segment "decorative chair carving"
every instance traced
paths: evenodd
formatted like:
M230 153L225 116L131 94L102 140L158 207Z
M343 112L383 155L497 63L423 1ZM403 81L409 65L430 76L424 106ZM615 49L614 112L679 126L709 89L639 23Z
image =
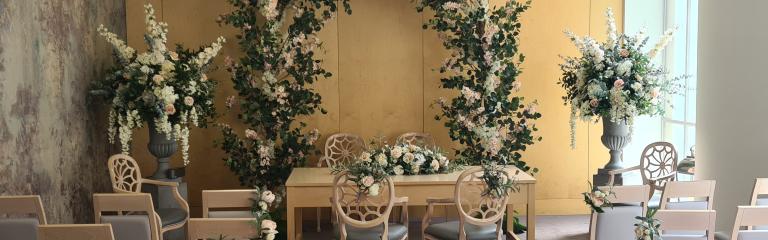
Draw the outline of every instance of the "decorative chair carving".
M662 222L660 229L662 232L661 239L700 239L715 240L715 228L716 212L713 210L659 210L654 217Z
M424 147L424 146L431 147L435 145L434 140L431 135L427 133L413 132L408 132L410 133L405 133L399 136L396 141L397 143L410 144L411 144Z
M202 190L202 218L252 218L254 217L250 209L253 204L253 199L260 199L260 196L257 197L258 191L253 189L235 189L231 190Z
M99 224L102 223L111 224L114 236L118 240L124 239L141 240L162 240L162 236L159 231L160 229L161 217L154 211L151 195L147 193L100 193L93 195L93 199L95 219L95 223Z
M407 208L408 197L396 197L394 185L388 176L382 183L380 193L376 196L370 196L366 193L360 192L357 186L346 172L342 172L335 177L333 190L332 203L333 209L336 214L338 227L338 239L344 240L349 239L368 239L401 240L408 238L407 219L408 219ZM396 204L402 206L402 211L401 218L399 223L390 223L389 220L391 211Z
M113 240L115 239L112 232L112 227L108 224L60 224L58 225L41 225L38 229L38 240Z
M22 240L37 240L37 230L38 226L47 224L45 215L40 197L37 195L27 195L25 196L0 196L0 215L7 214L9 218L0 218L0 235L4 238Z
M732 240L751 240L768 239L768 231L757 229L757 226L768 226L768 206L739 206L738 209L731 237ZM754 226L755 230L750 229Z
M503 239L504 234L502 228L503 217L504 217L509 196L504 196L499 198L488 195L484 196L482 194L488 186L479 178L483 173L481 168L472 168L463 172L458 178L454 192L454 198L450 199L427 199L427 212L424 217L422 223L422 234L425 239L431 240L456 239L460 240L473 239ZM434 224L430 223L435 206L439 205L448 206L452 205L457 208L459 215L459 221L450 221ZM510 179L509 174L505 172L508 179ZM518 239L513 234L512 239Z
M219 239L222 235L227 239L251 239L258 236L261 232L252 225L258 219L254 218L193 218L189 220L188 231L188 239L193 240Z
M318 163L318 167L322 167L324 161L327 167L333 167L339 164L346 164L355 161L361 154L365 147L363 139L357 135L345 133L338 133L330 136L326 141L324 155Z
M183 227L189 219L189 208L188 204L181 195L178 190L178 183L174 182L166 182L143 178L137 163L132 157L122 154L117 154L109 158L108 163L110 176L113 190L117 193L140 193L142 184L150 184L165 187L170 187L180 208L159 208L155 210L161 219L161 226L160 234Z
M603 213L592 212L590 223L590 240L601 239L633 239L635 236L633 224L636 222L635 216L643 216L647 209L649 198L647 194L650 190L650 186L646 185L638 185L634 186L616 186L611 189L616 195L609 195L607 200L616 205L610 208L605 208ZM609 187L598 187L603 190Z
M610 171L609 174L610 176L609 185L613 185L615 175L633 171L640 171L644 185L650 185L651 187L649 194L650 197L657 191L663 190L666 183L672 181L676 178L677 170L678 156L677 152L672 144L667 142L657 142L649 145L643 150L640 161L640 165L628 168Z

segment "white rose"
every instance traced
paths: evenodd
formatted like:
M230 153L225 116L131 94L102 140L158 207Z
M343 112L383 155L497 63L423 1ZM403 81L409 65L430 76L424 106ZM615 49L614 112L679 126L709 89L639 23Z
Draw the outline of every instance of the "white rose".
M365 162L370 162L371 160L371 154L367 152L363 152L360 157L361 160Z
M386 166L388 165L387 158L383 153L379 153L376 157L377 162L382 166Z
M265 210L269 209L268 208L268 204L266 202L262 201L260 201L258 205L259 205L260 209Z
M418 165L412 165L411 168L412 173L414 174L418 174L420 171L420 166Z
M399 166L395 166L393 170L396 175L402 175L404 174L404 170L403 167L398 165Z
M369 187L373 185L375 180L374 179L372 176L366 176L362 178L361 183L362 183L364 187Z
M184 103L188 106L192 106L194 103L194 98L193 98L190 96L186 96L184 99Z
M267 219L263 220L262 220L261 224L261 228L263 229L270 230L275 230L277 226L277 223L271 220Z
M398 147L394 147L391 152L392 157L396 159L400 158L402 156L403 152L402 148Z
M440 166L440 163L436 160L432 160L430 165L434 171L438 171Z
M412 161L413 163L414 158L415 158L414 154L413 154L409 152L410 153L405 153L403 157L403 161L410 164Z
M154 75L152 79L154 83L158 85L161 84L164 80L164 78L160 75Z
M368 195L373 197L374 196L378 196L379 194L379 188L380 188L379 184L374 184L368 188Z
M264 191L262 194L261 199L267 203L272 203L275 199L275 195L270 191Z

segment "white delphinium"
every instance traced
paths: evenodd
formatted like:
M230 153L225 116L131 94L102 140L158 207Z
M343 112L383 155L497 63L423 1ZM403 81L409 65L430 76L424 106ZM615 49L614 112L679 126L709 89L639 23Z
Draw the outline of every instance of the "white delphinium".
M209 63L211 59L218 55L218 53L221 49L226 41L226 39L221 36L217 38L216 42L212 43L210 47L207 47L197 55L197 57L192 59L190 63L196 65L197 67L201 67Z
M675 33L673 32L677 30L677 27L670 29L666 31L660 40L648 54L649 58L653 58L661 51L662 51L671 40L674 34Z
M184 127L183 129L182 127L181 133L179 137L181 142L182 148L182 154L184 166L187 166L189 163L189 136L190 132L188 127Z
M99 25L98 30L99 34L103 37L112 45L118 56L120 60L124 63L130 62L133 58L136 51L132 48L128 46L125 42L119 39L116 34L109 32L103 25Z
M608 36L606 44L608 48L612 48L617 44L618 38L617 29L615 20L613 12L611 8L608 8L606 12L606 16L607 34Z

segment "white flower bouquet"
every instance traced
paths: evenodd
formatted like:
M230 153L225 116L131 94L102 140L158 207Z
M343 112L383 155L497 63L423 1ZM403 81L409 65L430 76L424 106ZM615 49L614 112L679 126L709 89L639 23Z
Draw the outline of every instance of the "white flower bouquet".
M362 162L375 162L377 165L382 166L389 175L407 175L430 174L445 173L453 171L456 165L446 157L443 154L440 149L434 148L423 147L411 144L397 144L393 146L387 145L382 147L371 149L362 153L358 160Z
M168 27L166 23L156 21L153 7L149 4L145 6L147 30L145 41L149 47L147 52L137 54L135 49L130 47L115 34L100 26L97 31L113 46L118 63L111 71L107 78L93 84L92 94L102 96L112 105L109 114L109 141L119 139L123 153L129 153L133 130L142 127L145 122L153 124L158 131L175 140L181 140L183 157L185 166L189 163L188 151L189 126L206 127L209 119L216 115L213 103L216 81L209 80L205 72L209 69L211 60L217 55L226 39L219 37L214 43L195 52L187 50L178 45L174 52L166 47Z
M672 38L673 29L667 30L660 41L649 51L643 50L649 40L643 31L633 36L617 33L615 20L611 8L606 11L608 31L608 38L606 42L600 43L588 36L580 37L571 32L566 31L567 35L580 52L581 57L564 57L565 62L560 65L563 75L559 83L566 91L564 98L565 103L571 105L571 146L575 145L575 130L576 119L581 119L585 121L598 120L594 117L605 117L611 121L618 123L626 123L631 126L636 116L645 115L663 115L665 111L671 104L669 96L677 91L678 85L676 81L683 77L670 78L666 71L650 62L662 50Z

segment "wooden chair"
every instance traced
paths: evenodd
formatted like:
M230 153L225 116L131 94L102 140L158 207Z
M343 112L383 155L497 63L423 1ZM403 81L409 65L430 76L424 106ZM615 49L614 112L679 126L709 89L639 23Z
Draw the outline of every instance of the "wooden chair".
M137 163L132 157L122 154L117 154L109 158L108 163L111 182L113 190L117 193L140 193L142 184L149 184L166 187L170 187L180 208L158 208L156 211L160 218L162 227L160 231L160 234L183 227L189 219L189 208L188 204L181 195L178 190L178 183L174 182L166 182L143 178Z
M202 218L252 218L254 217L250 209L253 204L253 199L260 199L259 192L254 189L235 189L231 190L202 190Z
M27 195L25 196L0 196L0 215L5 214L9 214L8 218L0 218L0 234L3 238L23 240L33 240L37 239L37 229L39 225L47 225L45 213L43 209L42 202L38 195Z
M115 240L112 231L112 227L108 224L61 224L59 225L42 225L38 227L38 240Z
M250 239L259 235L260 231L253 225L257 218L193 218L189 220L188 229L188 240L211 239L219 239L222 235L226 239Z
M647 210L649 198L647 194L651 187L647 185L639 185L635 186L616 186L611 189L616 194L608 196L607 200L616 205L610 209L610 207L604 208L604 213L592 212L590 223L590 240L601 239L633 239L635 235L633 225L636 221L635 216L643 216ZM603 190L609 187L598 187Z
M326 140L324 151L324 155L318 162L318 167L323 167L324 162L326 167L335 167L340 164L347 164L356 160L365 149L365 144L362 138L356 135L348 133L339 133L329 136ZM317 226L316 228L317 232L321 232L321 208L317 208ZM333 219L333 213L331 213Z
M100 224L102 223L111 224L113 233L117 240L125 239L146 240L162 240L163 238L160 232L161 227L160 225L161 221L160 216L156 213L152 203L151 195L147 193L98 193L93 195L94 212L95 216L95 223Z
M405 133L399 136L396 141L398 143L407 144L411 144L424 147L431 147L435 145L434 140L431 135L427 133L413 132L408 132L410 133Z
M764 226L768 226L768 206L739 206L738 209L731 237L732 240L757 240L768 239L768 230L752 230L751 227ZM746 229L742 228L746 227Z
M768 195L768 178L757 178L755 182L755 183L752 194L750 204L752 206L761 206L768 205L768 197L762 198L761 199L760 195Z
M692 240L715 240L715 230L716 212L713 210L659 210L654 217L662 222L660 229L662 231L661 238L667 240L683 239Z
M660 209L665 210L713 210L714 194L716 183L714 180L701 180L699 181L687 181L683 182L677 181L667 183L663 192L660 205ZM698 198L691 201L678 201L682 198ZM679 200L676 202L671 202L672 197ZM702 197L705 200L701 200Z
M388 176L382 183L378 196L369 196L368 194L359 192L357 186L345 171L335 176L333 189L332 204L333 209L336 214L338 229L337 233L340 240L353 239L371 239L394 240L403 240L408 238L408 230L407 197L396 197L394 185L391 179ZM389 218L393 208L396 204L402 206L402 211L401 218L399 223L390 223Z
M622 169L610 171L609 186L613 186L615 175L633 171L640 171L644 185L652 186L649 193L649 198L653 196L656 191L661 191L667 182L673 181L676 177L677 171L678 156L677 152L672 144L667 142L658 142L648 145L643 151L640 160L640 165Z
M483 173L482 168L472 168L462 172L457 181L454 191L454 198L450 199L427 199L427 211L422 221L422 235L424 239L433 240L455 239L459 240L474 239L501 239L504 235L502 227L504 217L509 196L505 196L498 198L490 196L481 196L487 186L480 178ZM459 221L450 221L434 224L430 223L434 207L439 205L455 206L459 214ZM511 179L508 173L504 172L508 179ZM512 239L518 239L513 234Z

